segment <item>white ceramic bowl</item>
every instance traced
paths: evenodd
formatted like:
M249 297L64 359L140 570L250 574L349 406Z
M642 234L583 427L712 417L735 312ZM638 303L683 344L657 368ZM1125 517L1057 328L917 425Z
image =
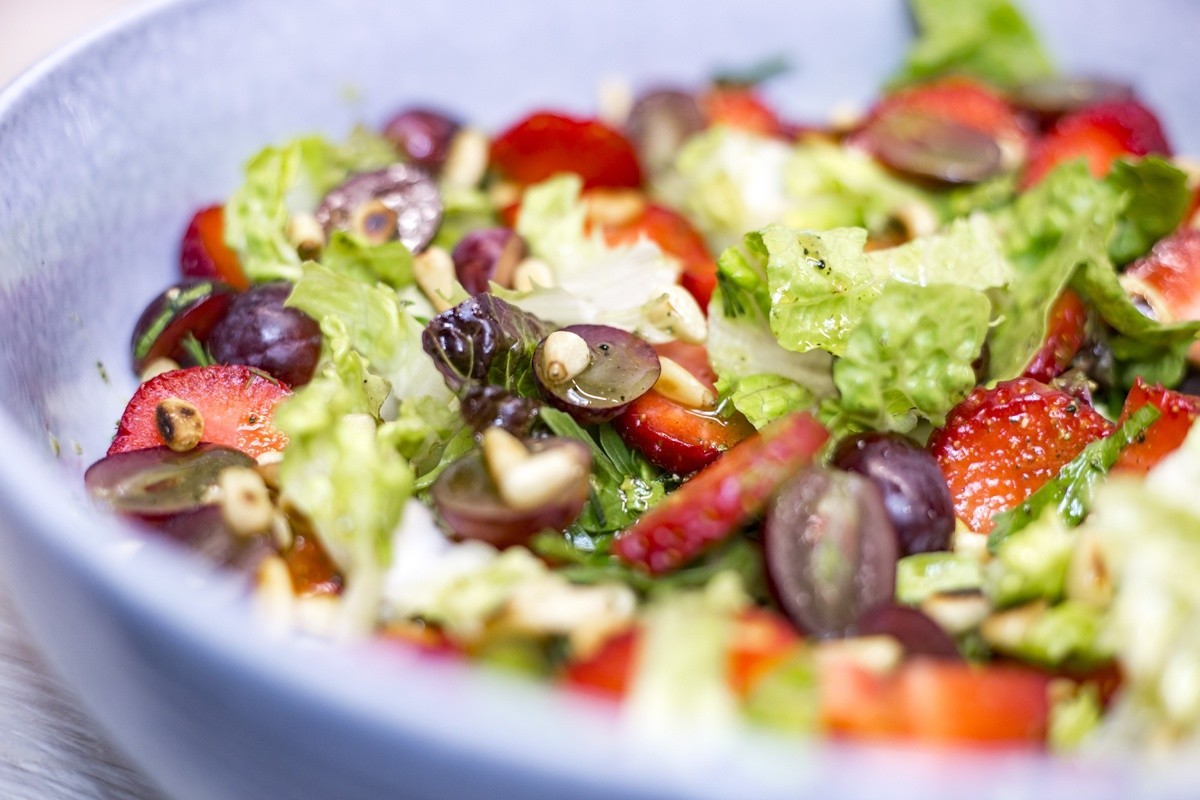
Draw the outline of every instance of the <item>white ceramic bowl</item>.
M903 51L908 25L899 1L855 0L729 4L624 0L585 4L351 0L304 4L282 0L188 1L147 5L57 54L0 93L0 387L0 569L47 654L113 736L168 792L182 798L581 797L1077 797L1091 800L1140 794L1196 796L1200 775L1127 763L1052 762L1035 757L828 746L736 733L716 747L678 733L682 754L669 757L628 733L611 709L503 676L378 648L333 649L267 638L253 621L237 586L162 542L144 540L89 507L81 491L81 469L104 452L114 422L134 387L125 349L138 310L174 275L178 235L193 209L223 197L237 184L241 163L261 145L310 129L340 135L356 120L379 124L389 110L414 100L439 101L493 127L537 105L589 110L597 81L605 75L696 83L716 65L742 65L775 53L787 53L797 69L774 88L783 107L798 117L821 114L839 100L866 100ZM1132 3L1060 0L1030 9L1066 68L1131 77L1159 110L1177 147L1200 153L1200 111L1190 58L1200 26L1200 4L1179 0Z

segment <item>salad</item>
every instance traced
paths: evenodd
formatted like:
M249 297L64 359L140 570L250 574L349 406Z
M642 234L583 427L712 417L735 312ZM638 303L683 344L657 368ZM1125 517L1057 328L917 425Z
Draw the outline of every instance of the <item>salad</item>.
M154 298L134 326L130 352L140 380L106 455L85 473L97 501L246 575L269 622L318 636L399 640L439 658L471 658L614 700L646 724L680 718L698 727L743 721L783 731L844 737L1070 748L1187 744L1200 732L1200 514L1188 493L1200 477L1200 344L1200 173L1172 152L1159 120L1129 85L1057 73L1029 24L1007 0L911 0L920 31L906 59L865 113L802 124L786 119L762 91L780 63L720 76L701 88L609 93L595 118L535 110L493 136L427 106L402 109L379 130L358 128L340 143L315 134L264 148L248 162L242 184L221 204L196 211L182 239L179 281Z

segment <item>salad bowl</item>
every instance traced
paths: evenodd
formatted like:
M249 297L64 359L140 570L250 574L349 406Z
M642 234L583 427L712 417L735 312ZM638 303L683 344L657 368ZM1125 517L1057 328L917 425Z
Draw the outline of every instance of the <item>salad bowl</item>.
M162 542L146 539L91 507L80 479L84 467L101 456L136 380L128 369L127 324L170 276L180 233L191 211L226 195L238 182L241 164L265 143L310 130L341 136L356 121L378 124L404 102L437 102L492 127L533 106L589 110L598 81L615 74L637 81L695 83L716 68L785 53L794 68L771 87L780 105L798 117L821 118L839 102L866 103L901 57L911 30L902 2L753 2L734 12L720 4L618 0L603 4L450 2L422 3L371 0L302 4L273 0L180 0L145 4L56 54L0 92L0 382L0 575L51 663L120 746L172 796L182 798L580 797L1054 797L1196 796L1200 772L1183 765L1059 760L1024 753L946 751L823 744L747 732L635 731L608 706L508 676L380 644L321 645L275 633L258 622L241 584ZM1027 9L1065 70L1127 78L1158 109L1179 152L1200 152L1200 106L1187 57L1200 24L1200 7L1185 0L1131 3L1061 0Z

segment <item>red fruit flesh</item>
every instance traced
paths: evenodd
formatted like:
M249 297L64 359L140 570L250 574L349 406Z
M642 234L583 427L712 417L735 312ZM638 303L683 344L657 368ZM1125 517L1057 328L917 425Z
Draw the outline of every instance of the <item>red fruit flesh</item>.
M1182 228L1156 242L1150 252L1133 263L1122 276L1122 284L1131 295L1145 302L1157 320L1168 322L1200 320L1200 229ZM1195 364L1200 364L1200 342L1189 349L1189 359Z
M641 170L634 147L619 133L596 120L574 118L555 113L537 112L522 120L499 135L491 145L491 165L505 178L524 186L539 182L560 173L576 173L583 179L584 188L607 187L637 188L642 182Z
M286 447L287 437L271 424L276 404L292 393L288 387L248 367L218 365L191 368L164 373L142 384L129 402L119 423L116 435L108 450L108 455L164 445L164 441L155 422L157 405L169 397L179 398L195 406L204 422L202 441L238 449L253 457Z
M1112 426L1092 408L1071 395L1026 377L998 384L994 389L978 388L951 412L945 426L934 433L928 445L945 477L953 498L956 515L977 533L991 531L993 515L1017 506L1053 477L1090 442L1111 432Z
M664 573L683 565L733 534L745 523L761 514L779 487L799 469L809 463L828 437L827 431L807 413L799 413L782 418L730 450L641 517L629 528L618 534L613 543L613 553L624 562L654 574Z
M606 640L595 653L586 658L574 661L567 665L563 677L564 684L592 694L618 699L627 693L632 678L640 640L639 629L632 628Z
M206 342L211 331L224 319L235 295L231 287L226 284L210 280L186 280L164 291L147 306L135 325L131 345L134 373L139 373L151 362L160 358L169 358L182 365L194 364L193 356L182 346L189 334L202 343Z
M240 290L247 289L249 282L241 267L237 254L224 243L224 209L220 204L196 211L185 232L181 244L180 258L181 272L184 277L218 279Z
M1122 452L1113 468L1117 471L1145 474L1163 458L1182 444L1195 420L1200 416L1200 398L1170 390L1160 385L1147 385L1139 377L1126 399L1119 422L1124 422L1137 410L1147 405L1152 405L1160 411L1161 416Z
M701 109L709 125L722 125L766 136L780 136L784 134L784 126L777 114L753 87L741 86L716 86L704 93L699 99Z
M1123 156L1142 156L1154 153L1170 155L1171 149L1159 122L1150 110L1135 100L1120 100L1096 105L1062 117L1048 134L1035 144L1020 183L1022 190L1035 185L1060 164L1083 158L1094 176L1099 177L1106 175L1114 161Z
M1046 336L1042 346L1031 360L1023 376L1047 383L1066 370L1086 340L1087 309L1079 294L1067 288L1051 307Z

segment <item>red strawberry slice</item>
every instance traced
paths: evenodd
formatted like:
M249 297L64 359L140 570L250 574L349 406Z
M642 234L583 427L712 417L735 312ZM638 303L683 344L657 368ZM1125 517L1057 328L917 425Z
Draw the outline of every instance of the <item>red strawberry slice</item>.
M709 125L722 125L765 136L782 136L786 128L776 113L752 86L719 85L711 88L700 96L699 101L701 109Z
M735 533L742 525L760 514L781 485L799 469L809 463L828 438L828 432L807 413L797 413L780 419L734 447L637 520L632 526L617 535L613 543L613 553L624 562L656 575L667 572L688 562Z
M1160 124L1153 112L1135 100L1127 99L1098 104L1062 117L1048 134L1035 144L1020 183L1022 190L1035 185L1060 164L1084 158L1093 176L1100 177L1106 175L1114 161L1123 156L1142 156L1154 153L1170 155L1171 149Z
M1086 306L1077 293L1067 288L1056 301L1049 312L1047 332L1043 345L1033 357L1023 375L1047 383L1065 371L1086 340L1088 315Z
M1155 319L1167 323L1171 322L1200 320L1200 229L1182 228L1158 241L1148 253L1130 265L1121 278L1122 285L1130 295L1147 306ZM1195 364L1200 364L1200 343L1195 343L1189 351L1189 359Z
M945 426L934 433L928 445L945 477L953 498L956 513L973 531L984 533L992 530L992 515L1015 507L1052 478L1090 442L1111 432L1113 426L1092 408L1071 395L1026 377L998 384L994 389L979 387L952 411Z
M196 211L186 230L181 243L180 259L181 273L184 277L220 280L240 290L248 288L248 280L243 271L237 255L224 241L224 208L220 204Z
M687 475L705 467L736 444L754 433L754 427L738 412L725 417L713 411L703 411L687 407L651 390L635 400L613 421L614 427L628 445L641 451L652 464L676 474ZM708 363L707 350L703 346L674 342L655 347L658 353L677 362L715 392L715 375Z
M1161 416L1124 450L1114 466L1113 470L1145 474L1163 458L1182 444L1195 420L1200 416L1200 398L1170 390L1160 385L1148 385L1138 378L1126 399L1119 422L1123 422L1136 411L1149 403L1160 411Z
M607 187L637 188L643 179L635 148L620 133L594 119L579 119L555 113L537 112L520 121L499 135L491 145L491 165L505 178L524 186L542 181L560 173L576 173L584 180L584 188Z
M159 403L168 398L178 398L194 405L203 420L204 428L201 441L215 443L240 450L253 457L286 447L287 437L271 424L277 402L292 394L288 387L263 373L242 365L214 365L171 371L160 375L142 384L129 402L119 423L116 435L108 450L108 455L164 445L164 440L156 424L156 410Z

